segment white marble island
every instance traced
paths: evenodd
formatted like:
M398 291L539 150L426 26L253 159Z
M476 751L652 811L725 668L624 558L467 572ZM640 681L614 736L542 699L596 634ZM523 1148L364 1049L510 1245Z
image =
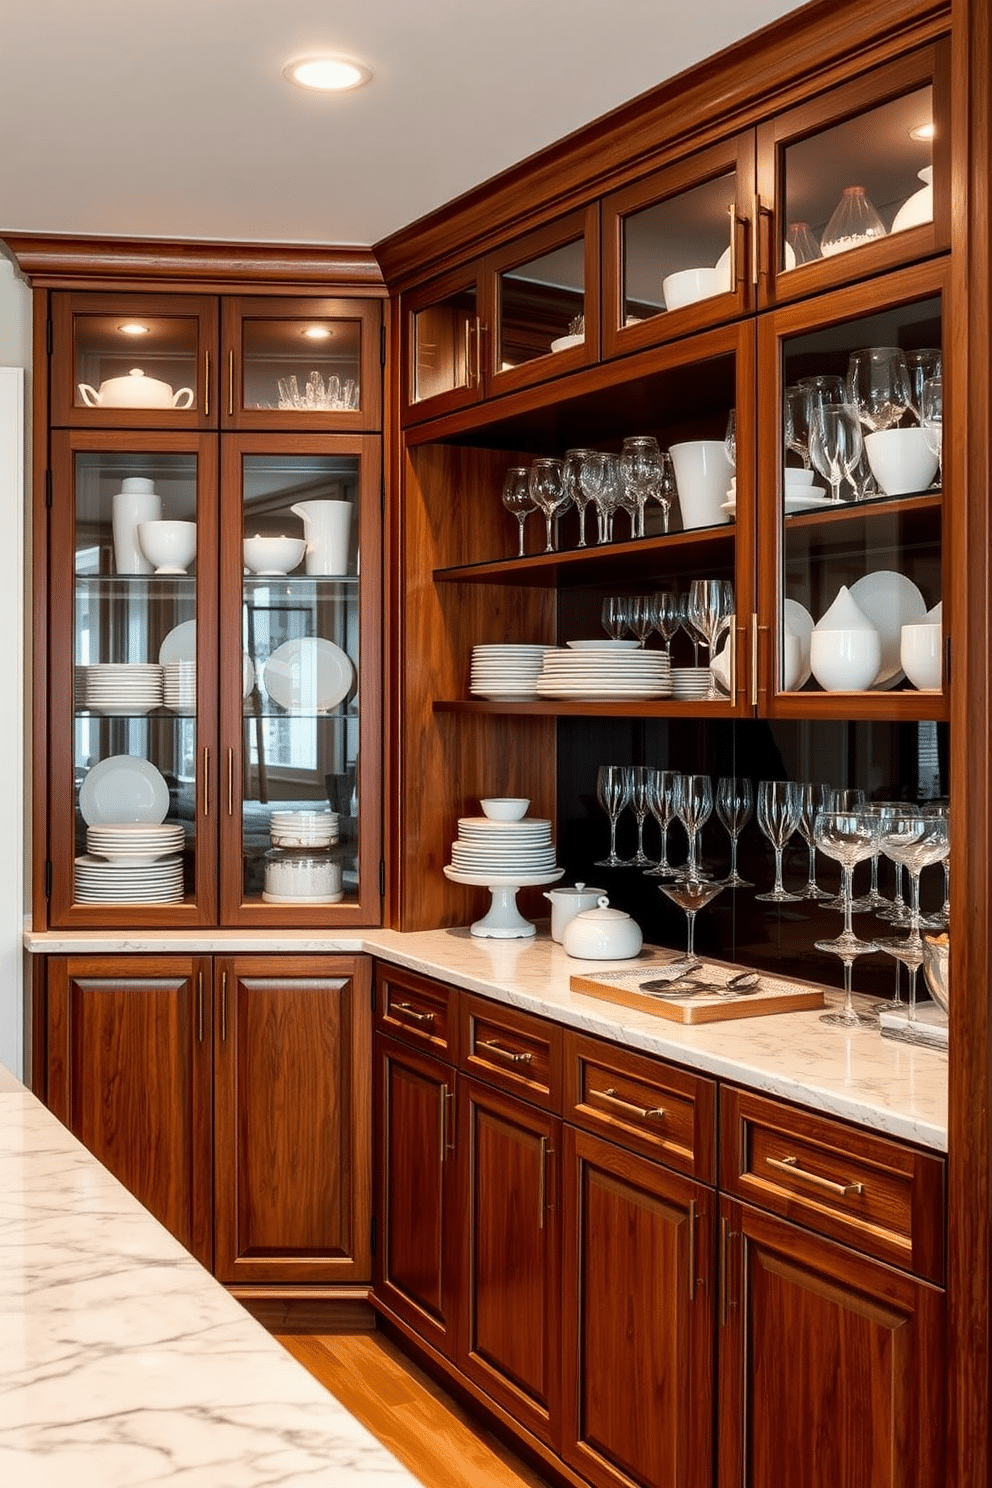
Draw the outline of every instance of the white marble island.
M164 1484L195 1488L321 1485L336 1488L411 1488L415 1479L242 1309L20 1083L0 1067L0 1483L6 1488L128 1488Z

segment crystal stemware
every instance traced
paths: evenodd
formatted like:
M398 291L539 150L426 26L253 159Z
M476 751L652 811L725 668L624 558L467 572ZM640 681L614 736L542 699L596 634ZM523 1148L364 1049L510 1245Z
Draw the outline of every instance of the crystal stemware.
M853 869L855 864L871 856L879 840L880 828L878 818L862 812L828 811L817 814L814 825L815 844L821 852L839 862L842 870L842 898L844 906L844 930L835 940L816 940L816 948L837 955L843 962L845 1002L841 1012L822 1015L820 1021L847 1028L877 1026L877 1019L870 1014L858 1013L853 1007L852 972L854 958L878 949L874 941L861 941L853 932L851 914Z
M721 580L692 580L688 596L686 615L692 630L707 647L709 659L712 663L717 643L725 628L733 607L732 590L728 591ZM722 697L711 670L706 700L720 701Z
M843 481L850 480L862 456L863 442L858 415L849 404L817 404L810 411L810 458L817 471L829 481L831 488L831 500L840 503L840 488Z
M566 451L563 461L563 474L565 488L578 513L579 519L579 539L576 547L584 547L588 546L585 532L585 516L586 510L592 499L584 490L579 479L581 467L585 460L593 456L596 452L580 448L574 448Z
M621 813L630 800L631 790L630 770L628 766L605 765L599 767L597 778L597 799L610 822L610 851L605 859L597 861L596 866L620 867L626 863L616 852L616 827Z
M654 861L645 853L643 843L644 824L649 811L649 777L651 773L649 767L639 766L632 766L629 771L630 781L630 797L628 803L634 815L637 828L637 846L634 856L626 861L627 865L633 867L649 868L654 866Z
M801 386L786 387L784 401L784 441L786 449L795 453L800 457L804 469L810 469L808 430L809 405L806 392Z
M798 829L808 848L809 859L808 882L798 897L813 900L826 900L832 898L829 893L819 888L816 882L816 849L814 829L816 815L822 811L836 809L837 793L832 787L826 785L804 784L800 786L801 808Z
M681 625L681 612L677 594L671 591L662 591L654 596L653 602L654 618L654 628L663 641L665 654L671 658L671 644Z
M652 493L652 498L662 507L663 521L663 533L668 534L670 509L677 496L677 484L672 457L668 451L662 451L658 483Z
M553 527L555 520L567 508L570 498L565 488L562 460L543 457L532 461L529 473L529 491L534 504L543 512L546 522L546 552L555 552Z
M536 510L536 505L530 493L529 484L529 471L527 467L510 467L505 474L502 492L502 503L507 511L517 518L519 525L519 542L518 557L525 557L524 538L524 529L527 516Z
M654 596L632 596L629 602L630 606L629 628L631 633L639 642L640 648L644 647L647 640L654 630L656 614L654 606Z
M737 439L736 424L736 410L731 408L728 417L724 440L725 449L730 465L736 469L736 443Z
M579 484L583 494L596 506L598 525L597 543L612 541L612 522L619 496L618 463L616 456L600 452L591 452L581 463L578 473Z
M904 353L909 375L911 400L910 408L922 425L922 400L924 384L929 380L942 378L942 356L940 348L919 348L908 350Z
M764 781L759 784L757 816L759 827L775 849L775 882L772 890L755 896L758 901L775 903L798 902L801 896L785 890L782 878L782 859L785 846L797 829L801 813L801 799L799 785L790 781Z
M920 407L920 419L924 440L930 452L937 456L938 464L937 482L942 485L942 378L936 377L929 379L923 384Z
M654 494L660 481L662 464L662 456L657 440L650 436L633 436L624 439L619 459L619 465L622 484L633 504L632 521L632 536L644 537L644 512L647 502Z
M901 816L895 815L885 821L881 829L881 845L883 853L897 861L901 861L909 873L911 890L910 911L910 932L908 937L891 937L878 941L880 948L895 956L907 966L909 977L909 1021L915 1021L917 972L923 956L921 929L929 927L930 923L920 912L920 875L924 867L943 861L949 852L949 825L946 815L914 811Z
M687 919L687 946L685 956L686 963L695 960L694 938L695 922L697 913L716 897L726 886L725 881L703 880L688 878L669 884L659 884L660 891L685 912Z
M632 601L630 596L610 596L603 600L601 611L601 623L608 636L614 640L620 640L626 637L630 629L632 613Z
M847 396L863 424L872 432L895 427L911 404L912 390L905 354L899 347L868 347L850 354L847 378Z
M730 888L748 887L753 886L739 874L737 866L738 838L753 814L753 788L750 779L743 777L722 777L718 779L715 801L716 815L730 837L731 847L730 871L725 883Z
M674 790L674 807L676 816L686 830L688 841L688 859L683 869L679 870L677 875L680 880L698 880L706 878L698 863L698 835L713 811L713 796L712 781L708 775L689 774L679 776Z
M879 861L881 853L881 843L870 858L871 874L869 890L852 903L852 913L863 913L876 912L891 909L892 901L880 893L878 885ZM863 810L878 818L883 832L887 823L894 816L905 813L906 808L905 803L895 802L871 802L863 806Z
M659 877L674 877L677 871L668 861L668 831L675 814L674 800L677 783L681 778L678 772L655 769L648 771L647 798L649 810L658 824L661 835L661 856L657 865L647 869L644 876Z

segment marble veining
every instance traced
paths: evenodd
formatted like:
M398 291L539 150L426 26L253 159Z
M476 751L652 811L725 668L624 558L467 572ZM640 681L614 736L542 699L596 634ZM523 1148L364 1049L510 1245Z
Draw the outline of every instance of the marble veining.
M140 1485L181 1484L185 1488L259 1488L263 1485L405 1488L416 1483L409 1473L245 1312L36 1099L8 1078L0 1090L0 1480L5 1488L135 1488Z

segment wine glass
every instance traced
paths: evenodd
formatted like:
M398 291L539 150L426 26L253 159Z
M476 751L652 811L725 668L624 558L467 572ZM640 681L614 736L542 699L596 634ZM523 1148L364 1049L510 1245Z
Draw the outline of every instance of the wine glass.
M661 462L657 486L652 492L652 498L661 506L663 515L663 531L666 535L669 530L669 518L671 505L677 496L677 483L672 458L668 450L661 453Z
M736 469L736 410L731 408L728 417L724 440L726 454L731 466Z
M836 374L812 374L799 379L797 385L805 397L807 409L807 419L817 406L839 404L848 401L848 397L844 378Z
M676 871L668 861L667 850L669 828L674 817L674 797L680 775L676 772L655 769L649 771L647 790L648 807L659 826L661 834L661 856L657 865L647 869L644 876L673 877Z
M605 859L597 861L596 866L623 867L626 861L618 856L616 850L616 829L618 820L631 795L631 781L629 767L612 765L599 766L597 777L597 799L610 821L610 852Z
M697 847L699 833L713 811L713 794L711 778L707 775L691 774L678 776L673 797L675 814L685 829L688 837L688 861L677 874L679 880L699 880L705 878L698 863Z
M542 457L532 461L529 473L529 491L534 504L543 512L546 522L546 553L554 552L553 529L554 520L567 508L570 498L564 484L563 465L561 459Z
M653 602L654 620L654 628L663 641L665 654L671 658L671 643L681 624L681 614L677 595L672 591L663 591L654 596Z
M601 544L612 539L612 520L619 493L617 477L617 457L601 452L591 452L580 464L578 474L579 485L587 500L593 502L597 510L598 529L597 542Z
M808 429L809 403L805 390L799 385L786 387L784 401L784 440L786 448L799 455L804 469L810 469Z
M583 462L596 453L586 449L574 448L566 451L563 461L563 473L565 487L579 514L579 539L577 545L579 548L588 546L585 534L585 512L592 498L584 491L579 478L580 470Z
M621 640L626 636L630 628L632 609L632 602L630 596L611 596L603 600L601 611L601 623L608 636L614 640Z
M685 912L687 919L687 944L685 959L687 963L695 960L694 941L695 920L697 913L716 897L727 886L724 881L704 880L689 878L670 884L659 884L660 891Z
M911 406L912 390L905 355L901 349L889 347L870 347L852 353L849 359L847 379L847 398L856 410L861 422L872 432L894 427Z
M739 873L737 867L738 838L753 813L753 790L751 780L745 777L722 777L718 779L715 803L715 809L718 818L730 836L731 848L730 873L725 881L726 886L734 888L752 886Z
M918 421L922 424L922 400L924 384L929 380L942 378L942 357L941 350L937 348L920 348L909 350L904 353L909 376L911 400L910 409L916 416Z
M879 840L880 828L879 819L863 812L828 811L817 814L814 825L815 846L822 852L840 863L842 870L842 897L844 908L844 930L835 940L816 940L816 948L838 955L843 962L845 1002L841 1012L822 1015L820 1021L847 1028L877 1026L877 1019L870 1014L858 1013L853 1007L852 972L854 958L878 949L874 942L861 940L853 934L851 913L853 868L855 864L871 856Z
M942 379L938 376L927 380L923 385L920 406L920 419L924 440L930 452L937 456L938 464L937 482L942 484Z
M879 860L881 853L880 844L871 857L871 878L868 892L854 901L852 905L852 912L857 913L877 912L891 908L892 901L880 893L878 885ZM892 817L906 813L906 804L899 802L870 802L861 809L878 818L883 832L886 824Z
M655 626L654 596L634 596L629 601L630 609L629 628L632 634L639 642L640 648L644 647L647 640L654 630Z
M848 404L818 404L810 410L810 457L816 470L830 482L832 502L841 502L840 489L843 480L849 480L862 455L863 441L857 412Z
M505 508L517 518L519 525L519 557L525 556L524 539L524 529L527 516L537 508L530 494L529 485L529 472L526 466L510 467L505 474L502 492L502 502Z
M760 783L758 797L758 823L762 831L772 844L775 852L775 882L772 890L755 896L758 901L775 903L798 902L801 896L785 890L782 879L782 859L785 846L797 829L801 813L801 798L798 784L790 781L765 781Z
M920 876L923 868L946 858L949 850L949 825L946 815L915 812L900 815L893 815L881 824L881 848L886 855L902 863L909 873L911 889L910 918L910 934L906 937L892 937L879 940L878 945L906 965L909 975L909 1021L915 1021L917 973L923 957L921 929L929 926L930 922L923 917L920 910Z
M798 896L802 899L825 900L832 898L829 893L820 889L816 882L816 871L815 858L816 850L814 827L816 815L822 811L836 809L838 793L831 787L824 785L804 784L800 786L801 806L798 829L807 845L809 856L808 883Z
M649 782L650 768L642 766L631 766L629 772L631 785L629 804L634 815L638 833L636 850L634 856L626 861L628 866L637 867L654 867L654 861L644 852L643 841L644 824L649 811Z
M730 600L731 610L727 610L728 592L721 580L693 580L690 586L687 604L687 618L693 630L707 647L710 661L715 653L716 645L732 612L732 596ZM722 700L711 670L706 700Z
M644 537L644 510L647 502L653 495L660 481L662 462L662 456L657 440L650 436L633 436L624 439L619 459L621 478L624 488L633 501L636 523L632 512L632 536Z

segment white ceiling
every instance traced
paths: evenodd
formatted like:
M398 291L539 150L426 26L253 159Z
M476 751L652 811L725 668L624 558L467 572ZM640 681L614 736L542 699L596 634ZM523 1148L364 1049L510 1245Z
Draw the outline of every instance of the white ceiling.
M566 0L320 0L0 0L0 231L369 245L501 170L795 7L787 0ZM281 67L292 57L326 49L361 60L375 71L371 85L337 97L307 93L284 82Z

